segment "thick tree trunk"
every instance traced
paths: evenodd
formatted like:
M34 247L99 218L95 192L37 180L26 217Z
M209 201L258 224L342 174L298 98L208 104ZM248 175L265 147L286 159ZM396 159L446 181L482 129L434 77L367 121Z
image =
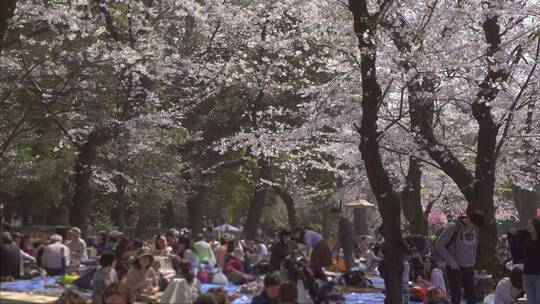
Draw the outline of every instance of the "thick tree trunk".
M72 202L73 202L70 214L70 224L81 229L84 235L86 232L88 215L89 213L91 201L90 181L92 174L92 169L97 153L97 148L113 138L118 131L116 126L113 125L107 128L94 130L89 135L87 140L84 144L77 147L77 156L74 170L75 174L74 180L75 186Z
M422 174L421 169L421 163L413 157L409 157L409 163L408 174L406 180L406 187L402 190L401 195L402 210L405 217L409 223L409 229L411 234L418 234L427 235L428 227L427 219L424 214L423 208L421 202L421 178Z
M75 185L72 208L70 214L70 223L72 226L79 227L82 231L86 231L87 219L91 201L90 180L92 173L92 168L96 156L97 148L96 142L88 141L77 150L78 153L75 168Z
M2 52L3 48L4 37L6 33L9 19L13 16L14 11L16 7L17 0L4 0L0 1L0 57Z
M195 190L195 191L190 198L186 201L188 216L188 220L189 226L192 232L192 237L199 233L203 233L204 229L204 215L206 203L206 198L209 188L205 180L203 180L199 186Z
M244 226L244 231L245 235L248 239L252 239L257 237L257 231L259 227L263 209L266 198L268 192L269 186L267 182L271 180L271 165L268 160L261 156L257 161L258 163L259 174L258 183L255 188L255 192L251 201Z
M295 227L297 223L296 216L296 211L294 201L292 197L286 190L281 187L277 186L272 187L280 197L286 206L287 210L288 219L289 225L291 229Z
M376 50L375 39L377 23L376 17L369 14L366 0L360 1L349 0L349 7L354 17L354 30L358 40L361 53L362 97L362 114L361 125L358 130L361 136L360 149L370 185L376 197L379 209L383 222L381 229L385 242L383 247L384 263L383 274L386 288L385 299L386 304L402 303L403 295L403 285L402 280L404 248L401 232L401 210L400 197L394 190L391 182L383 164L379 150L377 126L379 102L381 102L382 92L376 76ZM390 0L387 5L392 5Z

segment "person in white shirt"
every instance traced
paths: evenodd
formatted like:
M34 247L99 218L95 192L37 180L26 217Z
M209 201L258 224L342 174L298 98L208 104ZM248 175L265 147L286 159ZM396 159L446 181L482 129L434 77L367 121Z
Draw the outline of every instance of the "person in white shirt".
M198 258L198 262L201 263L205 261L209 264L213 266L217 265L216 264L216 259L213 251L209 243L205 241L203 236L202 234L198 234L195 239L194 248Z
M85 241L81 239L81 231L78 227L73 227L69 233L70 242L67 243L67 247L70 249L71 255L71 260L77 260L81 262L84 262L88 260L86 249L86 245Z
M494 304L508 304L513 303L522 295L523 291L523 270L518 267L514 267L511 271L509 277L504 277L497 285L495 291Z
M44 247L42 258L42 265L45 269L49 275L60 275L63 269L64 269L70 265L70 249L66 246L62 244L62 237L57 234L53 234L50 238L50 244Z
M268 262L269 258L268 248L267 247L264 243L257 239L254 241L255 243L257 253L260 255L260 261L264 262Z

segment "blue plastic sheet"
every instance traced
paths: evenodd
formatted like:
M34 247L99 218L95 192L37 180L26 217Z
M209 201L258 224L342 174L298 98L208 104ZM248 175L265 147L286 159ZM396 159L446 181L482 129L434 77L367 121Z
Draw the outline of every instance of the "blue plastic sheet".
M59 276L50 277L52 276L48 276L46 277L37 277L33 279L29 280L20 280L12 282L5 282L0 284L0 290L10 291L17 292L29 292L48 295L55 296L60 296L64 290L63 286L59 286L51 288L45 286L55 285L59 284Z
M203 292L207 292L209 289L214 288L221 288L225 290L228 294L234 294L240 287L241 286L230 284L223 285L211 284L202 284L201 288Z

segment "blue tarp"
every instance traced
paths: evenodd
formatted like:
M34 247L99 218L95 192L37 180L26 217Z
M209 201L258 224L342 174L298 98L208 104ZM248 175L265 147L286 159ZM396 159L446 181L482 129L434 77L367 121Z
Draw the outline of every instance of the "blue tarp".
M40 294L44 294L54 296L60 296L65 289L61 286L53 287L53 289L45 286L52 285L59 285L59 276L50 277L52 276L48 276L46 277L37 277L33 279L29 280L20 280L12 282L5 282L0 284L0 290L12 291L17 292L31 292Z
M64 290L62 286L50 288L46 287L48 285L59 285L59 277L38 277L30 280L21 280L13 282L0 283L0 290L20 292L30 292L55 296L61 295ZM384 293L352 293L350 294L345 294L346 303L363 304L361 303L380 304L384 303ZM205 293L209 288L222 288L226 290L228 294L235 294L240 286L230 284L224 285L202 284L202 289ZM247 304L251 303L251 296L243 295L241 297L235 300L232 304ZM382 279L377 277L371 279L375 287L380 288L384 288L384 283Z

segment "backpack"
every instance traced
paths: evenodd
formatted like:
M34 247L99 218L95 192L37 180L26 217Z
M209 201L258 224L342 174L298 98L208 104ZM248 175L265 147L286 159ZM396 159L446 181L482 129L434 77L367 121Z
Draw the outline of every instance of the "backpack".
M365 273L359 270L351 270L353 271L348 271L343 274L339 280L339 282L348 286L359 287L364 288L369 287L373 287L373 283L365 276Z
M456 228L450 240L446 245L445 243L445 248L448 250L452 244L456 239L457 235L461 232L461 226L456 223ZM444 260L442 256L438 251L436 247L435 247L433 251L432 256L435 260L442 262L444 262ZM436 239L437 241L440 236L440 234L439 234ZM441 233L442 235L442 230Z
M92 289L91 282L98 268L97 267L93 267L84 273L72 283L80 289L86 289L90 290Z

